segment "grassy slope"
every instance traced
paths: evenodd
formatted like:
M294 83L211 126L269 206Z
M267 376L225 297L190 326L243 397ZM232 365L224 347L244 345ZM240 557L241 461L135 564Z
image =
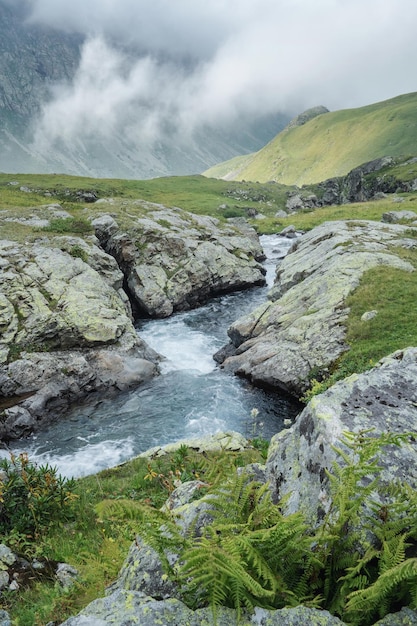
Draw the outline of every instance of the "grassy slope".
M263 182L271 180L290 185L301 185L315 183L331 177L345 175L356 166L376 158L387 155L395 156L415 154L417 145L417 93L410 93L382 102L360 108L343 110L320 115L304 125L283 131L260 151L240 161L233 160L229 162L210 169L204 174L214 177L227 177L227 171L238 169L238 174L232 177L237 180L250 180Z

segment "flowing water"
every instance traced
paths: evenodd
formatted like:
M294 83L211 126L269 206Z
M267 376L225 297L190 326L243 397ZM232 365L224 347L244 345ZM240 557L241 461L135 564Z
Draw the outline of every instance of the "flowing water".
M174 315L168 319L139 321L137 328L139 335L153 348L166 358L161 365L161 375L135 390L126 392L92 405L81 405L47 429L10 447L14 452L27 451L31 460L56 466L62 475L76 477L93 473L122 462L153 446L161 445L181 439L198 437L226 430L236 430L248 437L259 436L269 438L284 427L284 419L293 419L299 411L299 405L291 399L253 387L249 382L220 370L211 356L228 341L227 329L233 321L265 300L268 287L263 287L214 298L203 307ZM265 236L260 239L268 258L266 264L268 283L272 284L277 261L284 256L292 241L275 236ZM257 417L251 416L252 409L258 409ZM8 456L4 450L0 456Z

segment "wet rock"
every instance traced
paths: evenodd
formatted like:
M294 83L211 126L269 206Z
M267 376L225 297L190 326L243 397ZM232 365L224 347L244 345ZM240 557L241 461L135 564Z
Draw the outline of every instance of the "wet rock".
M1 281L0 304L0 393L6 400L15 398L17 403L7 403L0 413L0 438L6 440L23 436L38 428L66 409L74 402L93 392L128 388L149 379L157 373L157 355L140 340L133 325L130 307L122 288L123 276L114 259L91 243L78 238L62 237L25 244L9 241L0 241L0 269Z

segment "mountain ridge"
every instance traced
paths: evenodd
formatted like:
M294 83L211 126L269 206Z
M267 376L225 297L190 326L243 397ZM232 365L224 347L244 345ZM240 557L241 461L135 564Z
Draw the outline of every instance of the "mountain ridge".
M371 160L389 155L394 156L412 155L417 153L417 91L362 107L319 114L301 124L292 122L258 152L222 163L204 172L205 176L233 180L249 180L263 182L272 181L284 184L301 186L320 182L329 178L346 175L353 169Z

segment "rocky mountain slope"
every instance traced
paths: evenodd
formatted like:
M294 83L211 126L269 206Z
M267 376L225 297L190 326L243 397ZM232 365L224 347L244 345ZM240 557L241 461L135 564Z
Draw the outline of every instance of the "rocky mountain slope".
M352 169L366 162L385 156L404 156L416 154L417 132L417 93L412 93L360 108L330 112L323 107L317 107L296 118L268 144L257 153L237 158L209 169L204 173L208 176L234 180L273 181L290 185L302 185L320 182L328 178L346 175Z
M217 162L258 149L273 137L288 121L288 117L278 114L252 119L247 118L235 119L227 128L215 127L199 128L190 140L181 146L171 132L167 131L163 140L150 148L143 144L140 137L115 132L108 137L82 137L75 143L64 138L56 145L34 146L33 139L38 117L43 105L49 101L56 87L71 83L80 61L80 50L84 40L81 35L70 34L28 23L24 3L12 3L0 0L0 172L58 172L99 177L144 178L173 174L198 173Z

